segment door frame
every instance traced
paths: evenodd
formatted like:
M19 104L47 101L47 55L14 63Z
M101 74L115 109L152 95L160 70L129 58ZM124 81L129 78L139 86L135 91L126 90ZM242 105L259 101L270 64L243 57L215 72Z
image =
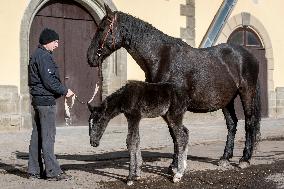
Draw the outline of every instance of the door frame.
M21 123L21 127L26 128L31 128L31 117L30 98L28 84L28 64L30 55L29 54L29 36L32 22L36 14L44 4L45 4L50 0L30 0L30 1L25 11L21 22L20 37L20 91L20 105ZM113 90L118 88L125 84L127 76L127 56L125 50L121 50L112 54L109 58L105 60L102 70L104 78L102 85L102 94L103 98L110 94ZM112 1L112 0L105 1L101 0L74 0L78 3L85 7L94 18L96 23L99 23L106 13L104 9L104 2L113 10L118 10ZM118 63L120 70L116 71L116 73L113 73L113 67ZM115 82L112 81L115 80Z
M276 111L276 95L274 85L273 75L274 71L274 61L273 50L271 41L270 36L266 29L259 19L253 15L247 12L242 12L240 13L232 16L224 23L222 31L219 33L216 41L215 44L224 43L229 40L228 39L228 38L232 32L236 29L240 27L249 27L253 29L259 36L262 42L265 49L265 56L267 60L267 79L268 108L268 117L276 117L277 112Z
M259 77L261 98L261 116L264 117L268 117L268 109L267 82L267 60L265 56L265 49L263 45L262 39L260 37L258 33L251 28L247 26L243 27L236 28L233 32L232 32L228 38L228 39L227 43L231 43L243 46L245 48L255 55L255 56L258 60L260 64L259 65ZM239 97L238 96L235 100L235 109L238 119L244 119L243 106L241 105L241 101ZM248 36L249 34L253 35L254 38L256 42L255 44L250 44L250 42L248 42ZM241 37L242 41L237 41L236 43L233 38L237 35L235 34L240 34L239 37ZM260 54L264 56L260 58Z

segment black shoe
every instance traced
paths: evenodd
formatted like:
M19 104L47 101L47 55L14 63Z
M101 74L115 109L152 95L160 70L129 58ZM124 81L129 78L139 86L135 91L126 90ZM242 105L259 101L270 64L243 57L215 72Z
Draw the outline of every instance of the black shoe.
M52 177L47 177L47 180L52 181L58 181L65 180L66 181L71 179L71 176L66 174L67 173L60 173L59 175Z
M29 173L28 178L33 180L34 179L41 179L41 178L40 174L30 174Z

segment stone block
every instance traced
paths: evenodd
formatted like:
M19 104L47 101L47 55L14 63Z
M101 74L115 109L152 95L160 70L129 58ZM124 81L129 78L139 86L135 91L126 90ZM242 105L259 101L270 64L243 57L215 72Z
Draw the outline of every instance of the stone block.
M21 116L18 114L8 114L6 115L0 115L0 129L1 131L6 130L4 131L11 130L20 130L21 124Z
M284 108L278 108L277 106L277 118L283 118L284 116Z
M277 108L275 107L270 107L269 110L269 115L267 115L271 118L273 118L277 117Z
M242 25L245 26L249 26L250 24L250 19L251 17L249 13L245 12L243 12L242 14L241 12L242 18Z
M14 102L10 103L10 102L5 103L1 102L0 105L0 114L12 114L19 113L19 106L18 102Z
M195 0L186 0L186 4L190 6L195 7Z
M181 38L186 39L194 39L195 37L195 30L193 30L195 29L191 30L188 28L181 28L180 33L181 31Z
M16 86L15 86L4 85L0 86L0 130L19 130L21 125L20 106L19 101L20 103L20 98L18 94L18 90Z
M195 16L195 7L187 5L181 5L180 8L180 15L184 16L193 17Z
M191 29L195 29L195 18L193 17L187 17L186 20L186 27Z
M277 99L276 102L277 107L283 107L284 109L284 99Z
M276 90L276 107L277 117L284 117L284 87L277 87Z

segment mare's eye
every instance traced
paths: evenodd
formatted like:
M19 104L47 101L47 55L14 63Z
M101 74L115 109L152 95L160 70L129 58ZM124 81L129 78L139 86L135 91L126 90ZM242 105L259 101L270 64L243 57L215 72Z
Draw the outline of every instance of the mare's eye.
M103 27L99 27L98 30L100 31L104 31L104 28Z

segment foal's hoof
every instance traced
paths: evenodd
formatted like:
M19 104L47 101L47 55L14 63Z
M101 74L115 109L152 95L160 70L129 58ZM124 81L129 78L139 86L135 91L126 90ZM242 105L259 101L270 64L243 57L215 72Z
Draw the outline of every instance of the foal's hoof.
M242 170L243 169L246 168L250 166L250 163L246 161L240 161L239 166Z
M218 166L220 166L224 168L231 168L231 165L229 161L225 159L221 159L218 163Z
M128 177L127 181L127 185L130 186L134 184L134 181L136 181L140 180L141 177L139 176L133 176L133 178L132 176L130 180Z
M139 181L141 178L141 176L136 176L132 179L135 181Z
M180 181L183 175L179 173L176 173L173 178L173 182L176 183Z

